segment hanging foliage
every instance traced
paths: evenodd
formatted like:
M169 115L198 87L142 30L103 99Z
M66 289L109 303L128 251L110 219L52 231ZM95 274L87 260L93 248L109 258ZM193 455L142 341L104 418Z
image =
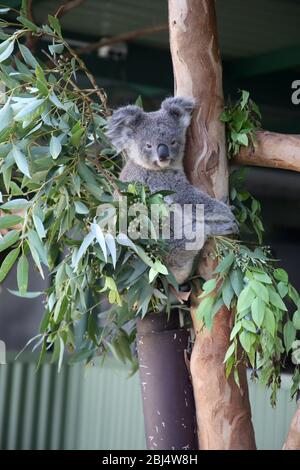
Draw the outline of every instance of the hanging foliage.
M109 114L105 93L100 89L82 61L63 39L59 22L54 16L48 16L49 24L40 27L31 23L26 17L20 15L14 23L2 21L0 52L0 80L6 86L1 95L0 124L0 167L1 183L0 252L6 252L0 268L0 282L4 280L14 264L17 264L17 288L11 293L28 299L40 295L45 295L45 313L38 334L34 340L35 347L41 346L41 362L46 350L53 349L53 359L61 365L66 345L73 354L72 360L89 359L95 354L111 351L118 359L136 364L130 348L135 338L135 320L137 316L143 317L149 310L156 311L165 308L171 310L169 287L179 288L162 261L166 249L162 241L153 238L134 240L120 229L121 209L121 196L127 197L128 207L137 207L141 204L148 209L155 203L163 213L164 203L163 194L150 194L148 189L139 184L126 184L119 182L120 158L105 137L106 118ZM50 277L50 286L45 293L28 291L29 257L33 260L42 277ZM30 33L48 41L48 48L43 54L44 60L35 57L22 41ZM86 320L86 332L79 348L75 349L74 328L82 318ZM139 212L133 210L128 216L128 229L140 223ZM90 82L89 88L83 89L77 84L85 78ZM147 229L152 229L150 220L144 215L143 222ZM5 26L15 27L15 32L9 35L5 33ZM100 308L107 300L110 302L106 308ZM111 228L108 222L111 218L115 222ZM100 323L96 315L100 312Z
M244 170L234 170L231 175L230 186L231 201L235 208L235 215L240 224L240 234L247 243L224 237L215 237L215 257L218 262L214 278L203 284L203 292L200 296L202 300L197 311L197 319L204 322L208 329L212 327L214 316L223 304L234 313L233 328L230 337L230 345L224 358L227 378L232 371L236 382L239 386L238 366L242 362L253 368L252 377L271 388L271 403L275 406L277 390L280 386L280 374L290 352L295 366L291 395L296 396L300 381L299 356L300 351L299 342L295 340L300 327L300 298L298 293L289 281L288 272L278 267L278 262L273 258L269 247L262 246L262 241L264 229L260 214L260 204L251 194L243 189ZM231 107L227 107L221 117L226 124L229 153L237 153L241 146L248 146L253 140L253 132L260 127L258 106L249 98L249 92L242 90L240 99ZM259 242L250 241L255 233ZM243 139L237 139L237 132L244 135Z

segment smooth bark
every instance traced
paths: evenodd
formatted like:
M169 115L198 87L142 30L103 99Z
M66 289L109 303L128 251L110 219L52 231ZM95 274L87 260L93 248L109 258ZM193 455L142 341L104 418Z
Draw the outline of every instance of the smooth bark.
M216 19L214 2L210 0L169 0L169 17L170 41L175 81L175 94L181 96L192 96L198 101L188 136L185 165L187 174L193 184L220 199L226 199L228 190L228 177L224 127L219 118L223 107L222 72L219 48L218 49ZM245 368L241 368L241 389L238 388L233 380L226 380L223 359L229 342L232 314L223 308L216 316L212 332L202 329L194 322L196 337L191 359L191 370L196 408L200 449L256 449L249 402ZM213 262L210 256L212 248L208 243L205 248L199 270L205 279L212 277Z
M298 407L292 420L287 439L283 447L283 450L300 450L300 399L298 402Z
M238 156L234 158L234 163L241 165L257 166L291 170L298 172L300 172L300 135L284 134L277 133L266 131L258 131L256 134L256 140L254 148L248 147L242 147Z

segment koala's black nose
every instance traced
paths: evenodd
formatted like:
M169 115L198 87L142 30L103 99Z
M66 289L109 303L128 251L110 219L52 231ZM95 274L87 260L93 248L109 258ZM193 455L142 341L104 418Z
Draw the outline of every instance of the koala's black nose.
M157 148L158 157L160 161L163 161L168 159L169 157L169 149L167 145L163 144L159 144Z

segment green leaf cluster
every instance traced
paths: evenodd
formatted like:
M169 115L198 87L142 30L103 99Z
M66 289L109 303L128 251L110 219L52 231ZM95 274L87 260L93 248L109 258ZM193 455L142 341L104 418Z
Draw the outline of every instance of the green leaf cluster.
M240 235L243 239L247 239L254 234L255 234L259 244L261 244L263 240L264 228L263 222L261 216L261 206L259 201L251 195L248 191L244 189L245 183L245 178L246 168L240 168L231 171L230 178L230 199L234 209L234 213L240 228Z
M227 147L229 159L238 154L241 147L254 146L255 140L254 132L261 127L260 120L261 122L261 115L258 107L254 101L250 97L249 91L241 90L239 98L234 105L225 107L219 119L226 125Z
M137 364L134 358L135 318L163 309L171 310L169 287L179 288L163 262L166 251L164 243L157 238L136 240L121 231L118 222L122 216L118 198L127 197L129 207L142 205L150 211L152 203L158 204L163 212L164 198L161 194L151 195L146 187L139 184L126 184L119 182L120 157L111 146L105 135L106 120L110 113L107 107L105 92L98 87L82 61L63 39L58 19L49 15L49 24L40 27L33 24L24 15L25 8L15 24L4 23L16 31L0 43L0 79L6 86L1 96L0 115L0 230L9 230L5 235L0 235L0 252L6 252L0 266L0 283L16 263L17 267L16 289L12 293L27 299L41 294L28 291L28 268L30 257L42 277L49 276L50 286L44 294L45 312L34 347L41 347L40 363L47 350L53 350L53 361L57 361L60 369L66 348L73 356L73 360L90 359L96 354L112 353L123 361L129 361L135 370ZM34 56L23 42L29 32L51 41L43 60ZM141 223L154 233L150 220L141 213L132 212L128 217L129 227L137 228ZM113 234L107 221L109 217L108 203L114 211L117 233ZM77 324L83 321L86 325L84 335L79 342L75 340ZM87 89L81 88L76 81L79 76L84 76L90 82Z
M214 316L223 305L234 312L234 322L230 338L230 343L224 359L227 378L233 371L236 382L239 383L238 368L240 362L252 367L254 377L258 377L261 383L271 387L271 401L274 406L276 399L276 393L280 384L280 372L289 353L293 350L293 357L296 365L293 378L292 396L296 393L299 386L299 347L296 336L300 329L300 296L290 282L286 271L277 267L269 252L266 248L257 247L252 249L236 241L222 237L216 237L216 258L219 262L215 270L215 277L204 283L201 301L196 314L199 321L203 321L208 328L212 327ZM292 306L292 316L287 309Z

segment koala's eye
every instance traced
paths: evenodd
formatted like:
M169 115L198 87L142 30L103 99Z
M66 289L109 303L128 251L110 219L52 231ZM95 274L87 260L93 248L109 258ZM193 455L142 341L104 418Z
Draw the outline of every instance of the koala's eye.
M151 149L152 147L153 146L149 143L147 143L146 146L146 148Z
M175 145L177 142L175 139L171 141L171 145Z

